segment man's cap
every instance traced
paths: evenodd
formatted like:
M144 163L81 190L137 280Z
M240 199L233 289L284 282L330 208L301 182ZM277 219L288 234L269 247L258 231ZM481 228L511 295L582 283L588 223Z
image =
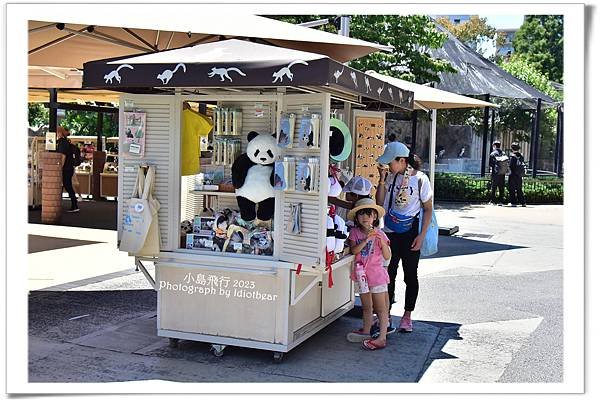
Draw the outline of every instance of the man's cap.
M364 177L358 176L354 176L349 180L347 184L343 187L342 192L350 192L359 195L370 195L372 187L372 183Z
M408 157L410 152L410 151L406 145L400 142L391 142L386 145L384 152L377 160L378 163L383 164L389 164L393 160L398 157Z
M501 142L497 140L496 139L493 143L493 145L497 145L500 146L501 144Z

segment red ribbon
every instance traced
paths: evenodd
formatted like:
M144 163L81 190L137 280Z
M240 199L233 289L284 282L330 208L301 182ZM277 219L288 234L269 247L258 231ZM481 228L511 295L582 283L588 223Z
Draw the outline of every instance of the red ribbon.
M299 275L301 271L302 265L303 264L298 264L296 271L296 274Z
M326 271L328 271L328 287L332 289L334 282L333 283L332 269L332 264L335 257L335 253L332 251L330 251L326 253Z

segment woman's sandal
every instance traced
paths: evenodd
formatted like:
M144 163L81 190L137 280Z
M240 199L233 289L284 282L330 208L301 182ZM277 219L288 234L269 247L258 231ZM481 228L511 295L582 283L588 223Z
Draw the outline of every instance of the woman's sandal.
M367 339L362 342L362 346L365 350L369 350L371 351L385 348L386 346L386 344L380 345L376 343L375 343L373 339Z

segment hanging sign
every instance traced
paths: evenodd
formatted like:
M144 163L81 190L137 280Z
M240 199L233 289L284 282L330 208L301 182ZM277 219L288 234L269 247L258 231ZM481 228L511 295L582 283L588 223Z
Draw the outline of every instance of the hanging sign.
M45 147L46 150L55 151L56 149L56 143L57 139L56 138L56 132L52 132L48 131L46 134Z
M143 157L144 153L145 143L146 117L146 113L138 112L124 112L125 122L125 129L124 152L130 156L134 156Z

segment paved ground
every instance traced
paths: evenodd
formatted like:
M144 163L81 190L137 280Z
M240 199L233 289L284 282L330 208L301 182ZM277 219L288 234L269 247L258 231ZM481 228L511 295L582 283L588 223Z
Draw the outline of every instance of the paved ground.
M214 358L205 343L182 341L177 349L169 348L167 339L156 337L156 296L141 273L133 271L133 259L116 250L116 231L30 224L29 284L30 288L29 368L31 382L101 382L157 379L187 382L369 382L377 381L435 383L464 382L560 382L562 378L562 206L536 206L525 208L511 208L482 205L439 204L437 213L440 226L460 225L460 231L456 237L441 237L440 252L434 257L422 259L420 267L421 287L415 317L415 333L391 335L386 350L371 354L344 340L344 335L360 322L350 315L342 317L286 355L282 364L273 364L271 352L229 347L222 358ZM391 310L396 317L402 314L401 299ZM401 274L397 285L403 289Z

